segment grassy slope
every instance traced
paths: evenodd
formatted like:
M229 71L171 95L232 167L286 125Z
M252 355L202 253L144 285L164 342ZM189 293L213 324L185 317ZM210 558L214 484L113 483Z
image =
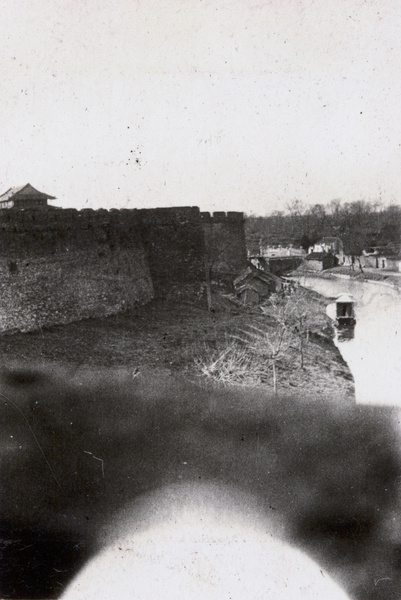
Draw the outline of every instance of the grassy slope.
M215 312L209 313L198 298L190 302L182 300L153 302L136 310L107 318L91 319L68 325L47 328L37 332L5 334L0 335L0 347L3 363L7 365L16 361L33 362L52 362L76 369L82 366L142 369L155 367L182 373L191 379L200 377L199 362L212 361L219 352L230 343L231 335L253 326L265 326L270 320L257 308L251 309L239 306L221 295L214 295ZM300 357L296 347L290 348L278 366L278 390L282 393L301 393L313 397L341 398L351 402L355 396L351 374L331 340L330 324L325 312L327 300L309 291L311 334L306 348L304 369L300 369ZM255 366L259 372L263 370L262 381L256 376L251 378L253 384L272 389L272 371L267 362Z

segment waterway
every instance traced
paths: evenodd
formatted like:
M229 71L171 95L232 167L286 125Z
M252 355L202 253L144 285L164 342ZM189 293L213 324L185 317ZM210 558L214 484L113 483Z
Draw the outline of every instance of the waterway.
M352 339L341 338L336 334L335 342L354 377L356 399L357 403L396 406L401 407L401 292L386 285L364 281L360 282L349 279L327 279L311 276L300 277L300 284L325 296L333 299L342 293L348 293L354 296L356 323ZM329 317L331 308L329 305L328 310Z

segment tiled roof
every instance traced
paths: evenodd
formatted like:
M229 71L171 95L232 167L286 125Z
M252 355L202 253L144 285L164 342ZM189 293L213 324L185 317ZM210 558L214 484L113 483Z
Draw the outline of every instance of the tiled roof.
M6 191L4 194L0 195L0 201L5 201L13 199L20 197L21 198L26 197L42 199L56 199L52 196L39 191L34 188L29 183L22 186L17 187L13 187Z
M246 280L258 279L269 285L273 282L275 283L280 281L280 278L273 274L269 272L264 271L255 267L247 267L234 281L234 287L238 287L243 282Z

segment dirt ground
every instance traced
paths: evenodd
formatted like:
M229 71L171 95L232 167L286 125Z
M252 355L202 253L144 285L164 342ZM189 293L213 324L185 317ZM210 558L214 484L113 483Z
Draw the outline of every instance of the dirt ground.
M7 367L15 362L40 364L57 363L74 370L83 366L115 368L129 368L136 372L144 368L156 368L183 375L193 381L202 378L201 364L211 362L232 340L233 335L241 335L252 326L265 327L270 320L258 307L250 308L239 306L231 297L214 293L214 310L208 313L204 300L195 297L156 301L131 311L104 318L91 319L67 325L48 327L36 332L23 333L17 332L0 334L0 352L3 364ZM354 402L354 389L352 375L332 341L331 325L325 311L328 300L312 292L307 292L311 318L309 340L305 347L304 367L300 366L299 352L293 344L278 362L278 391L282 394L301 393L310 397L324 398ZM272 365L266 360L264 364L258 364L258 371L263 374L250 379L253 386L261 386L268 391L273 390Z

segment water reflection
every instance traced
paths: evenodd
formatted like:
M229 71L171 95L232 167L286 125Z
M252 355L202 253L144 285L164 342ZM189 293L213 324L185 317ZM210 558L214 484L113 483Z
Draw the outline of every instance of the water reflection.
M355 302L356 325L352 336L350 332L338 331L335 342L352 372L355 382L356 399L358 403L371 404L387 404L401 407L401 345L398 339L401 331L401 310L400 293L395 289L378 284L341 279L328 280L315 277L303 277L300 281L301 285L333 299L343 292L353 294Z
M355 333L355 325L350 326L344 325L337 325L334 330L335 332L335 338L334 340L337 345L342 342L346 342L354 339ZM330 303L326 309L327 314L332 321L335 322L337 315L337 310L336 303Z
M336 334L336 338L335 340L336 344L349 341L354 339L355 333L355 328L354 326L350 327L344 326L342 327L340 326L335 329Z

